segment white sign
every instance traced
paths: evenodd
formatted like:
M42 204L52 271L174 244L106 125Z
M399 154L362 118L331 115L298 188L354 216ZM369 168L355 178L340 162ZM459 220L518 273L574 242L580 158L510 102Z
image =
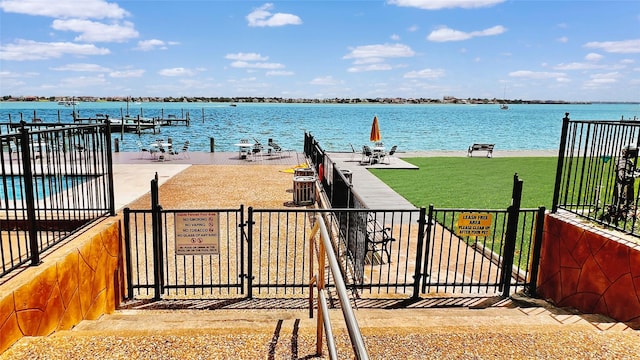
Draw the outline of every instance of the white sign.
M219 254L219 213L215 212L190 212L188 213L176 213L175 222L175 246L177 255L214 254Z

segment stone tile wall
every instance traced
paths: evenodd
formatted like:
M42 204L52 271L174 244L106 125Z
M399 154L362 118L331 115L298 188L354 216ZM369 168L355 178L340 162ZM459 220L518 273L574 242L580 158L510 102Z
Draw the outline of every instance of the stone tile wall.
M110 218L102 223L93 227L56 251L42 258L42 264L35 267L29 267L0 286L0 354L23 336L46 336L56 331L70 329L84 319L97 319L103 314L113 312L121 300L122 280L122 262L120 220Z
M592 226L588 226L573 219L549 213L545 219L545 228L542 246L538 288L538 295L561 307L572 307L583 313L593 313L602 314L623 322L640 322L640 245L636 242L622 239Z

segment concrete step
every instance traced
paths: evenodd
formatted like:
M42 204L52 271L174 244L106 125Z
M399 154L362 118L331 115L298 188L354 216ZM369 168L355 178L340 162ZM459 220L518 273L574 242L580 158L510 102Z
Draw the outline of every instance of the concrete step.
M547 306L543 303L529 306L473 308L369 309L357 309L356 314L371 359L379 359L506 358L586 358L590 357L631 358L640 353L640 333L622 324L598 315L574 314L570 311ZM316 339L316 319L310 319L307 310L244 310L121 310L93 321L84 321L72 330L59 332L49 337L23 338L3 355L8 358L37 358L100 359L123 358L192 359L205 358L228 359L248 359L317 358ZM341 310L330 310L339 358L353 358L347 331L343 324Z

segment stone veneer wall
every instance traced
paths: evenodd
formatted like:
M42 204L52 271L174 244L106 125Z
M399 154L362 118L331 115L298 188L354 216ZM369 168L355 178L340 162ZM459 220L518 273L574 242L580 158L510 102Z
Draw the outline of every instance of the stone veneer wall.
M575 220L555 214L548 214L545 219L545 229L543 238L538 287L538 294L558 306L565 307L572 307L583 313L593 313L602 314L623 322L633 322L640 321L640 244L627 241L594 227L583 224Z
M113 312L121 300L122 279L120 221L114 218L109 219L92 227L52 253L42 258L42 264L26 269L0 286L0 355L23 336L46 336L56 331L70 329L84 319L97 319L103 314Z

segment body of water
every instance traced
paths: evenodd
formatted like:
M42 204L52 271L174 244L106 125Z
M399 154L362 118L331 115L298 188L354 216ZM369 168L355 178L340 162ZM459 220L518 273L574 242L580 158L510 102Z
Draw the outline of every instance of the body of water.
M180 118L188 111L191 119L191 126L175 125L162 127L159 134L147 132L140 135L115 133L112 137L120 139L120 151L137 151L138 140L146 145L158 138L172 137L174 144L181 144L188 139L191 144L190 151L209 151L211 137L215 140L215 151L237 151L236 143L241 139L258 140L265 145L270 137L284 148L302 151L305 130L314 135L324 149L330 151L351 151L351 144L358 151L368 142L373 117L378 116L383 143L389 147L397 145L399 151L455 150L465 151L471 143L494 143L497 150L554 150L558 148L562 119L567 111L573 120L616 120L640 117L640 104L510 105L509 110L501 110L499 105L458 105L448 104L426 105L353 104L283 104L241 103L234 107L226 103L130 103L129 114L150 117L173 115ZM29 123L34 114L44 122L72 122L72 108L59 105L55 102L0 102L0 122L19 122L21 117ZM81 103L75 107L82 117L93 117L97 114L106 114L118 119L127 108L127 103L109 102Z

